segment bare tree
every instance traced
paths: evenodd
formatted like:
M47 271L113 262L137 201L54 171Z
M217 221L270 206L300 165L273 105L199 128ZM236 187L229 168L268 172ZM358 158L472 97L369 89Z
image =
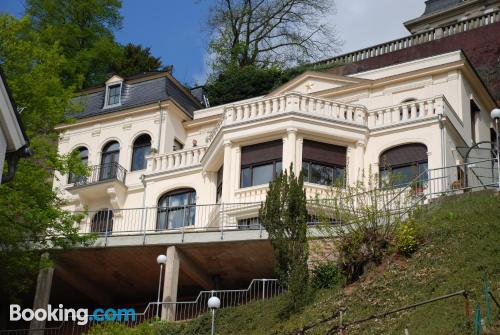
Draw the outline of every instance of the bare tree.
M317 60L323 57L332 55L337 49L340 43L336 36L331 20L331 15L334 11L334 0L215 0L210 10L208 23L213 36L210 46L216 68L231 65L242 67L248 65L266 66L273 65L294 65L301 62Z

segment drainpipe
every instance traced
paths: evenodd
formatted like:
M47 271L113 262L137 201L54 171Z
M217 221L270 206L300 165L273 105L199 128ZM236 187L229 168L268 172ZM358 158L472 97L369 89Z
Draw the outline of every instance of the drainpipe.
M443 177L446 172L444 169L446 164L446 147L444 131L444 127L443 114L439 114L438 116L438 120L440 129L441 152L441 170L443 175L441 179L441 190L439 191L443 191L445 188L445 181Z
M1 184L9 182L13 180L16 172L19 159L29 157L33 155L33 151L26 144L16 151L7 153L5 159L8 169L6 175L1 176Z
M147 212L146 203L146 195L147 185L145 173L140 176L140 180L144 187L143 197L142 210L142 220L143 244L145 243L146 233Z

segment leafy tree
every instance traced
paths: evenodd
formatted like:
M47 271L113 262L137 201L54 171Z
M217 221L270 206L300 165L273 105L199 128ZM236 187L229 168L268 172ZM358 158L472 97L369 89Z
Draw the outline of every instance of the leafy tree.
M233 66L218 74L217 77L209 81L206 87L208 92L211 105L217 105L245 99L262 95L267 93L274 87L276 82L280 80L282 72L276 68L262 68L251 65L240 68Z
M208 21L208 25L214 36L210 44L210 49L215 56L214 69L219 70L231 65L236 65L241 68L250 65L254 65L266 67L270 65L292 65L330 55L338 44L332 25L324 19L326 14L332 11L334 5L333 0L217 0L212 5Z
M142 72L156 71L162 69L162 63L160 58L152 55L149 47L144 47L130 43L123 45L122 56L119 60L113 67L113 72L125 77L133 75Z
M62 74L65 85L82 84L88 86L99 84L106 80L110 68L110 64L114 64L121 56L121 49L114 39L113 32L121 27L122 18L119 12L121 5L121 0L26 0L26 13L33 22L33 28L40 33L42 41L50 45L57 43L61 46L61 51L68 61Z
M288 288L290 300L288 306L290 312L297 312L308 302L309 278L307 261L308 257L307 219L306 196L303 183L303 173L297 177L293 172L291 164L289 175L287 171L281 174L270 184L266 199L259 212L259 220L268 233L274 252L276 273L281 284Z
M50 45L42 42L42 36L32 28L31 21L26 17L20 20L3 14L0 18L0 62L5 73L15 101L22 110L21 116L27 132L34 155L19 162L15 179L9 183L0 185L0 266L0 295L6 299L13 299L19 296L29 285L33 275L44 265L40 263L40 253L52 248L63 248L82 243L86 243L88 239L78 235L77 224L79 217L61 209L62 203L58 190L52 189L53 171L58 170L64 173L70 170L80 174L83 168L77 161L76 155L61 156L57 154L57 134L53 127L64 120L64 111L73 109L69 104L74 86L65 87L62 78L63 69L67 69L68 63L58 43Z

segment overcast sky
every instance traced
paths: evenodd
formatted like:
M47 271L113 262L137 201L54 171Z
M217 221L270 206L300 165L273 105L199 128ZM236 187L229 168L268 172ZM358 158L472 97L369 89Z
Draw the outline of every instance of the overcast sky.
M174 64L174 75L182 82L188 84L203 83L207 70L205 62L207 39L203 29L203 24L206 18L206 10L211 0L196 1L192 0L123 0L123 7L121 12L124 17L123 29L117 33L118 42L125 43L131 42L151 47L152 53L156 56L160 56L165 64ZM341 53L348 52L405 36L409 34L403 26L404 21L420 16L424 10L424 0L336 0L336 14L330 17L336 27L339 39L343 40L344 44L341 49ZM22 15L24 0L0 0L0 12L6 12L18 16Z

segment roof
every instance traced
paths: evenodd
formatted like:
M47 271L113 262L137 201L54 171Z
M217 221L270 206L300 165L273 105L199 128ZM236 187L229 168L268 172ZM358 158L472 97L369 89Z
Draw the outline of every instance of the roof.
M9 88L4 72L0 65L0 77L2 81L8 96L9 100L10 103L14 112L15 116L23 137L26 144L29 143L29 139L27 135L21 119L21 117L19 113L11 92L10 88Z
M449 8L459 4L465 1L466 0L428 0L425 2L426 6L424 13L421 15L423 16L434 13L435 12Z
M124 79L122 86L121 99L121 104L117 106L108 108L104 108L105 97L106 91L105 86L82 91L72 101L83 104L83 111L71 114L71 117L79 119L100 115L112 113L123 110L153 103L169 99L174 100L184 111L191 119L193 115L193 111L202 107L194 97L175 80L171 75L166 72L145 73Z

